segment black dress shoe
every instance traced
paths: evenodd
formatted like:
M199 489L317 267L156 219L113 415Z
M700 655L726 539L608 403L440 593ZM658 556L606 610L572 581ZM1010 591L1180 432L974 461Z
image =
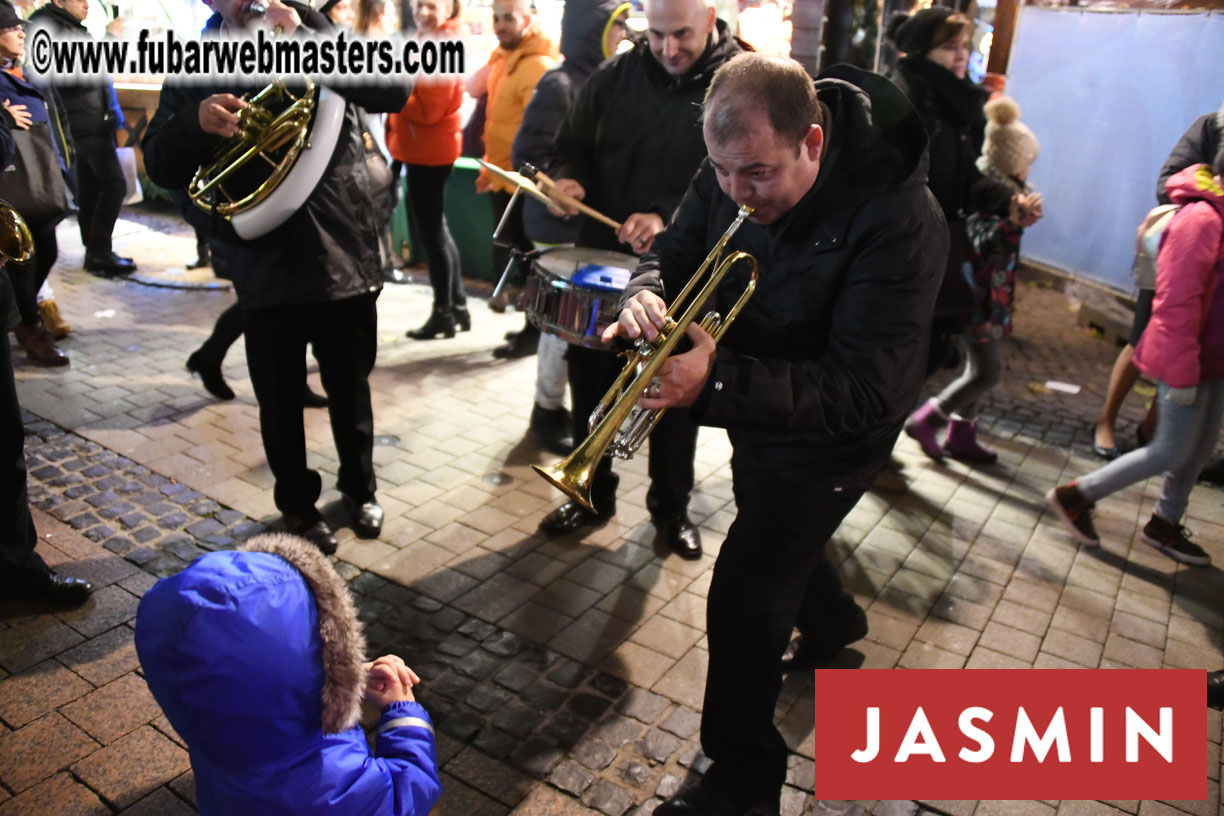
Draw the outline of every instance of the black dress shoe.
M308 383L304 384L303 401L305 407L320 408L328 406L328 398L313 391L310 387Z
M557 537L570 534L589 528L596 528L605 525L615 513L615 503L607 503L608 511L603 513L593 513L575 501L569 501L546 515L539 524L539 530L549 537Z
M1111 461L1119 456L1117 445L1105 447L1094 442L1092 447L1095 455L1107 461Z
M108 277L122 276L130 274L136 270L136 264L129 258L121 257L112 251L98 254L86 253L84 267L87 271Z
M388 266L383 268L381 272L384 282L395 284L404 284L408 283L410 279L406 276L402 270L393 266Z
M533 326L529 326L518 333L514 339L493 349L493 356L498 359L515 359L531 355L537 352L540 334L539 330Z
M352 517L352 528L358 537L370 539L379 537L384 517L384 511L374 498L361 503L345 495L344 503Z
M221 363L205 359L198 350L190 355L186 363L187 369L194 374L198 374L206 390L215 397L221 400L234 400L235 394L225 381L221 373Z
M761 801L748 804L732 802L708 793L701 786L676 794L657 807L653 812L657 816L777 816L779 809L777 801Z
M298 535L315 546L325 555L331 555L335 553L338 546L338 542L327 522L316 514L312 517L304 518L285 513L283 517L287 532Z
M86 580L49 571L25 574L0 582L0 598L10 598L49 604L60 607L78 607L86 601L93 590L92 584Z
M1224 709L1224 671L1207 672L1207 705L1218 710Z
M699 560L702 555L701 537L699 530L685 514L677 518L665 521L657 519L652 519L664 544L672 551L685 560Z
M781 671L785 673L797 671L812 671L836 657L845 647L865 637L868 632L868 621L865 611L856 605L854 613L836 629L831 632L823 633L818 637L801 636L792 641L781 661Z

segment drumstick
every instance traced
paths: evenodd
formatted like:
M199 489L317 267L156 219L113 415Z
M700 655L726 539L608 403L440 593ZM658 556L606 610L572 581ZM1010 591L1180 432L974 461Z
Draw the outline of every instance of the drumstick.
M547 206L555 206L556 202L551 199L540 190L533 181L516 172L506 171L480 158L479 163L494 174L515 185L531 196Z
M525 163L522 168L522 175L535 181L538 188L557 203L576 210L616 230L620 230L622 224L606 216L567 194L558 187L555 181L529 163Z

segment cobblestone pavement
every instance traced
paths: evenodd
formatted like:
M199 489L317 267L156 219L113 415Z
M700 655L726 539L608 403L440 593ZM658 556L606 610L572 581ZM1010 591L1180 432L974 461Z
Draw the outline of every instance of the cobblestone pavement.
M332 489L323 496L327 514L341 529L337 565L357 596L373 652L398 652L423 675L421 698L436 720L445 792L435 812L446 816L645 815L706 762L697 747L706 658L704 608L714 557L734 514L725 434L702 429L692 516L701 526L707 553L699 562L684 562L658 547L645 505L644 459L617 465L622 478L616 519L582 540L548 541L535 533L539 518L561 500L528 466L550 460L525 432L533 391L535 360L495 361L488 352L522 317L492 314L476 303L472 332L424 344L403 338L429 311L426 286L389 286L380 300L380 345L374 387L380 497L388 517L379 541L354 538ZM73 364L57 371L19 364L33 502L47 560L99 587L83 609L51 615L0 601L0 814L174 814L195 812L188 754L144 686L131 639L136 605L145 589L207 550L228 547L277 522L241 343L230 350L225 371L239 397L230 403L214 402L182 366L233 296L227 292L162 288L84 275L75 223L60 230L61 259L52 278L60 308L77 329L64 344ZM1104 547L1080 552L1045 511L1042 495L1052 484L1092 468L1087 427L1100 402L1116 349L1075 325L1075 302L1053 290L1023 286L1015 339L1007 345L1008 375L983 414L982 428L1000 451L1000 465L981 469L929 462L907 438L898 445L891 469L849 516L830 545L847 583L868 611L871 633L832 664L876 668L1142 667L1219 668L1224 644L1224 576L1218 568L1181 568L1141 542L1137 533L1155 501L1155 481L1104 501L1097 514ZM1200 802L818 802L812 678L790 678L776 713L793 752L782 813L910 814L1224 814L1219 801L1221 717L1207 712L1207 799ZM152 216L121 220L116 247L148 270L179 264L195 255L192 234ZM1193 495L1187 522L1217 564L1224 563L1224 508L1219 491L1201 486ZM336 464L325 413L312 409L306 418L311 463L334 482ZM1119 435L1128 439L1144 405L1132 396ZM1077 395L1047 388L1051 380L1083 386Z

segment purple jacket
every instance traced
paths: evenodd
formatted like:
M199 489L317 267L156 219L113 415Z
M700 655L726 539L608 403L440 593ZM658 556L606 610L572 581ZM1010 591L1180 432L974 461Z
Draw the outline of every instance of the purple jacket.
M1203 381L1224 378L1224 289L1217 285L1224 273L1224 193L1207 165L1199 164L1181 171L1167 181L1167 190L1172 203L1182 205L1164 233L1157 260L1156 292L1151 319L1134 354L1133 362L1141 372L1174 388L1190 388Z

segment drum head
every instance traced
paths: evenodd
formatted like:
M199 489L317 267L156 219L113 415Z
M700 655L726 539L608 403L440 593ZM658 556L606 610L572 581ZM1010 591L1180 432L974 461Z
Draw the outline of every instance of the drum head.
M558 247L542 251L534 263L551 276L567 280L571 278L579 268L589 265L595 265L627 270L630 275L636 270L639 259L634 256L617 252L576 247Z

